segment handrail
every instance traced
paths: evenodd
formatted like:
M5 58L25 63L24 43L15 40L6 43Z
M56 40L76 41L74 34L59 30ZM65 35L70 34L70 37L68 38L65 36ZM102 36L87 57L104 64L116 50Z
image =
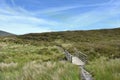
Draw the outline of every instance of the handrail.
M81 70L81 80L93 80L92 77L92 76L89 72L84 69L84 65L79 65L79 66ZM74 56L72 55L66 50L60 46L57 46L63 50L66 57L68 61L72 62ZM84 53L77 51L77 48L76 51L77 55L79 53L80 54L79 58L81 59L79 60L84 62L82 63L86 63L87 59L87 55L84 54ZM76 55L76 57L77 57L77 56ZM85 57L85 58L84 59L84 57Z

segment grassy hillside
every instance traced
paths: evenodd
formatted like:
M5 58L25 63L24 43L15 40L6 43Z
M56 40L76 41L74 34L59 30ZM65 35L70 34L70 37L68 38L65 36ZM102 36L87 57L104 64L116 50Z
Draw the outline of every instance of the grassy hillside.
M101 80L104 75L104 80L119 80L120 77L118 76L120 71L118 68L119 67L118 60L120 59L114 59L116 58L120 58L120 28L117 29L101 30L81 31L70 31L62 32L42 33L30 34L22 35L18 36L0 37L0 80L79 80L79 71L77 66L73 65L72 64L65 61L65 57L56 45L62 45L62 46L73 54L76 54L73 52L75 52L74 48L76 48L80 51L88 55L88 59L90 60L87 67L86 67L94 76L95 80ZM98 70L105 70L105 72L101 72ZM103 65L105 66L100 66ZM111 77L112 74L112 79Z
M117 29L110 29L106 30L108 29L104 30L105 29L101 30L97 30L83 31L73 31L59 32L42 33L35 33L37 34L33 33L20 36L19 37L19 38L27 40L31 40L42 41L46 41L50 42L52 41L59 40L59 39L65 42L91 42L105 40L112 40L120 37L120 28L115 28Z
M28 43L36 46L45 45L47 46L52 45L61 45L67 49L71 52L74 52L74 49L72 48L77 48L79 50L83 52L89 56L89 59L92 59L97 57L104 56L112 58L119 58L120 56L120 28L115 28L117 29L109 29L98 30L82 31L74 31L58 32L48 33L44 33L38 34L40 33L33 34L29 34L18 36L16 37L19 39L18 43L24 43L28 44Z

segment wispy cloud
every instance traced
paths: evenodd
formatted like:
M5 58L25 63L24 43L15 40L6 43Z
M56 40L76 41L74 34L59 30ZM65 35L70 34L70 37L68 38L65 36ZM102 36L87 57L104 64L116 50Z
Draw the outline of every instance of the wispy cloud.
M11 0L13 6L15 7L16 5L14 0Z
M55 24L53 23L48 23L49 21L42 20L30 17L24 17L18 16L20 17L16 16L6 16L2 15L1 17L0 15L0 29L3 30L18 34L28 33L33 32L47 32L52 30L47 26L50 25Z
M78 8L87 7L85 8L90 7L97 7L104 6L115 5L117 4L110 4L115 1L114 0L110 0L107 2L100 3L92 4L87 4L81 5L83 4L69 6L55 7L42 10L39 11L39 10L33 13L36 15L39 14L52 13L58 12L65 11Z
M120 5L120 1L116 1L118 2L115 2L111 5L107 6L105 5L101 7L97 7L97 8L93 10L79 15L73 16L67 19L66 23L67 22L68 23L64 26L68 26L72 28L77 27L81 27L82 28L91 26L95 24L96 24L96 28L98 23L98 22L104 25L101 26L105 27L103 26L106 25L100 22L103 21L108 20L108 19L113 17L113 18L117 16L118 17L120 18L120 10L119 12ZM113 22L117 23L114 21L113 21ZM109 25L111 24L110 22ZM107 22L106 24L108 24ZM120 20L119 21L120 23Z
M119 26L120 20L120 18L119 18L116 23L116 18L120 17L120 10L119 12L120 6L120 1L118 0L108 0L108 2L101 3L89 4L85 5L85 4L65 6L59 6L42 9L35 10L31 11L27 10L26 8L22 6L18 6L18 5L15 0L9 0L11 1L11 5L8 5L5 1L7 0L2 0L0 7L0 29L3 30L18 34L21 34L33 32L43 32L54 31L63 30L80 29L93 29L89 26L93 26L93 28L97 28L94 26L98 26L98 24L100 29L100 26ZM89 8L91 7L93 9L88 10L85 12L81 13L76 11L76 9L79 10ZM58 17L54 19L51 15L54 16L54 15ZM111 21L108 19L111 19L113 18L115 19ZM63 18L61 21L60 18ZM76 14L73 13L76 12ZM58 13L60 14L55 14ZM67 15L68 17L65 16ZM25 5L27 5L26 3ZM64 13L65 12L67 13Z
M52 31L52 29L48 26L54 26L58 24L59 23L54 21L45 19L34 17L36 16L31 16L31 14L29 14L29 12L20 7L17 7L17 6L14 8L11 7L7 5L3 8L0 8L0 29L3 30L18 34L21 34L33 32L45 32ZM12 0L11 0L13 5L15 5L14 1Z

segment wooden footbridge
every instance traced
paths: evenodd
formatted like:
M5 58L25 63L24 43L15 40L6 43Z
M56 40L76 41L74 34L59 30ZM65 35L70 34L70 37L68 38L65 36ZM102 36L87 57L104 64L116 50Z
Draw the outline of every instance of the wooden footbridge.
M84 67L87 61L87 55L86 55L83 53L76 50L78 49L75 49L75 54L77 55L72 55L66 50L62 47L61 46L57 46L61 49L59 50L62 50L62 53L63 51L65 55L67 60L72 63L79 66L80 68L80 73L81 75L80 76L81 80L93 80L92 77L92 76L89 72L84 69Z

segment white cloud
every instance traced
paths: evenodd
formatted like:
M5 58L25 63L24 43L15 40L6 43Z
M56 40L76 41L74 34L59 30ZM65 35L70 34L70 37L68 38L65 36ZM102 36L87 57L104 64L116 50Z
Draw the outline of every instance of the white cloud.
M109 5L107 6L111 5L115 5L117 4L113 4L114 0L109 0L108 2L102 3L91 4L81 5L80 3L80 5L66 6L58 7L50 8L43 10L37 11L33 13L35 15L40 14L53 13L54 14L56 12L60 12L72 9L84 7L96 7L105 6Z
M69 18L68 18L66 22L68 23L64 25L67 26L68 26L72 28L75 27L82 27L80 28L91 26L93 23L93 25L97 23L105 20L116 16L120 17L120 16L117 15L120 15L120 10L119 12L120 4L119 6L120 2L116 2L112 4L115 4L113 5L105 6L101 7L97 7L97 8L93 10L79 15L73 16ZM119 21L120 23L120 20Z
M17 34L21 34L33 32L43 32L52 31L49 26L53 26L58 25L58 22L57 22L50 20L40 18L33 16L27 12L27 11L20 7L12 8L8 6L3 7L5 8L0 8L0 30L2 30Z
M6 31L16 34L20 34L31 33L37 33L38 32L39 33L44 32L48 32L53 31L48 28L45 28L42 26L43 27L39 26L39 27L31 25L25 24L7 24L5 25L0 25L0 29Z
M47 21L45 20L32 17L20 16L12 16L0 15L0 29L3 30L18 34L28 33L33 32L40 32L51 31L50 27L49 29L48 26L51 25L55 25L55 23L51 21Z

